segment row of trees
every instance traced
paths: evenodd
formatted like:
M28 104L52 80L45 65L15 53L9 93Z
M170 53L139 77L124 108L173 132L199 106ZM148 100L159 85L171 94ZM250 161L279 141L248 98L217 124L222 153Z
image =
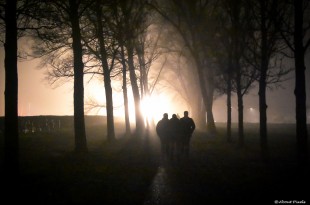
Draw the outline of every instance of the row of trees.
M74 114L75 152L87 152L87 145L84 115L84 74L102 75L105 88L107 119L107 137L110 142L115 139L112 89L111 84L111 78L120 72L123 76L123 91L126 110L125 114L127 132L130 132L127 90L127 72L129 72L129 78L135 103L136 135L142 135L144 130L144 122L140 109L141 95L146 96L150 92L148 86L148 73L150 62L156 55L155 51L147 57L144 48L147 36L146 31L149 17L146 13L146 1L113 1L91 0L80 1L76 0L60 1L50 1L22 0L18 1L0 1L2 22L1 27L7 34L3 38L5 49L5 71L6 75L5 100L5 166L8 174L15 175L18 170L18 115L17 108L18 98L17 59L18 55L17 42L20 37L35 39L30 55L34 57L41 57L43 64L47 64L53 68L49 74L49 79L53 81L62 78L74 78ZM136 70L139 67L141 73L140 82L141 91L140 92Z
M115 137L114 125L112 80L121 78L122 82L125 110L126 131L130 132L127 89L128 79L133 93L135 108L136 135L142 135L145 127L140 108L142 98L151 95L155 85L159 80L167 61L163 62L152 79L149 75L152 62L165 54L177 53L179 57L186 60L187 64L185 73L190 75L182 79L183 87L197 81L200 94L185 89L184 99L200 98L191 107L199 125L205 126L206 121L209 133L215 133L216 129L212 110L213 102L216 93L227 94L227 138L231 141L231 95L235 91L238 99L239 145L243 145L244 138L243 129L243 97L257 80L259 84L260 128L262 155L264 159L268 159L266 86L270 83L280 82L282 76L288 72L281 64L282 58L292 54L295 61L296 130L298 148L301 158L306 159L307 153L306 92L305 87L305 53L310 43L308 31L309 27L306 16L309 8L307 1L273 1L262 0L256 1L230 0L210 1L192 0L171 1L121 0L52 0L39 1L35 0L4 0L0 2L1 20L1 29L6 32L3 38L5 50L5 166L11 174L18 171L18 116L17 107L18 81L17 77L18 39L25 36L34 40L31 56L42 58L44 63L52 67L49 73L49 81L54 82L60 79L74 78L74 111L75 151L80 152L87 152L87 144L84 115L84 78L85 74L102 76L105 89L107 121L107 137L111 142ZM168 46L159 46L160 43Z
M239 145L242 146L244 142L243 121L243 97L253 86L253 82L258 82L259 92L260 132L260 140L263 159L268 159L267 107L266 96L266 88L275 83L280 83L285 80L285 76L291 69L282 62L294 59L295 65L296 128L297 144L301 160L307 158L307 138L305 74L305 65L304 58L310 42L309 33L309 3L305 1L290 1L266 0L252 1L236 0L206 1L170 1L156 1L152 6L174 29L181 36L186 58L191 60L195 72L198 76L198 80L205 111L207 112L207 126L210 132L215 132L215 126L212 111L213 100L216 93L227 94L227 140L231 140L231 94L236 92L238 107Z

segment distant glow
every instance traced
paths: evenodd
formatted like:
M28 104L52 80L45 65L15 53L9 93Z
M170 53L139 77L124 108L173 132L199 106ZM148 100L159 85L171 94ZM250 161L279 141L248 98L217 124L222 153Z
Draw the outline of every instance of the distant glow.
M145 97L141 100L140 105L140 111L141 111L144 118L145 123L147 122L151 123L152 121L156 122L160 120L165 112L169 113L171 103L167 95L162 94L158 95L153 94L152 96ZM114 105L114 115L117 116L124 116L124 105L123 94L121 93L116 93L116 91L113 95ZM129 118L131 122L135 122L135 107L133 97L131 93L128 96L128 100Z
M94 80L94 81L89 83L85 86L85 90L86 98L85 103L86 113L92 115L106 115L106 109L103 107L102 107L105 103L105 92L103 84L98 81L99 80ZM98 105L98 107L95 107L91 109L88 109L88 107L90 108L94 106L94 105Z
M156 122L160 120L165 112L169 113L168 112L170 108L170 103L168 99L165 95L161 95L157 96L158 95L154 95L146 97L141 101L141 110L144 117L145 122L152 122L153 120Z
M92 94L90 95L94 96L95 100L100 104L103 105L105 102L105 95L104 88L103 88L100 86L93 86L92 89Z
M114 116L120 117L124 117L125 113L124 100L123 93L121 92L114 92L113 95L114 112ZM128 93L128 106L129 118L131 122L134 122L135 118L135 109L133 97L132 95Z
M145 122L153 123L151 122L158 122L162 118L164 113L168 113L169 117L174 113L179 113L183 112L182 103L181 101L176 99L175 96L167 93L158 93L154 92L151 96L146 96L141 100L140 105L140 110L143 116ZM85 102L85 106L86 114L91 115L101 115L106 116L106 108L105 106L106 102L104 86L99 80L93 80L85 85L85 91L86 95ZM123 91L115 89L113 92L113 108L114 106L113 115L122 119L125 115ZM130 88L128 90L128 103L129 119L131 123L135 123L135 105L133 95ZM178 102L177 104L173 104L174 101ZM115 85L116 88L119 85ZM88 109L93 108L94 109Z

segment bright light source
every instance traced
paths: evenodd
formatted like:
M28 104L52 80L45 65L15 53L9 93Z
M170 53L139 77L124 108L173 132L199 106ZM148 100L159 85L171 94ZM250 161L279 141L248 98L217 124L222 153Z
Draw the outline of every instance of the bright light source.
M145 123L147 122L151 123L153 122L157 123L162 118L164 113L168 113L170 118L171 113L176 112L181 103L173 106L170 104L172 103L171 96L161 93L154 93L150 96L146 96L141 100L140 105L140 109L142 114L144 118ZM87 89L90 100L94 103L98 103L98 105L105 105L105 93L103 87L98 83L94 83L89 86L88 85ZM114 111L113 115L119 117L124 116L124 101L122 92L113 92L113 99ZM129 118L131 122L135 122L135 106L133 96L131 92L128 92L128 100ZM106 115L106 110L103 106L100 110L95 110L88 113L95 114Z
M165 95L159 95L161 96L153 95L151 96L145 97L141 102L141 110L144 117L145 122L150 122L154 120L156 122L160 120L165 112L168 113L169 109L169 102Z

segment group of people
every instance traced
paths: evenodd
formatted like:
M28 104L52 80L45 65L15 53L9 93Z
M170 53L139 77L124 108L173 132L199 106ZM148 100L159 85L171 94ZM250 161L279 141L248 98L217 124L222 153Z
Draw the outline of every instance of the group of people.
M184 111L184 116L179 119L175 113L169 120L167 112L163 114L163 118L157 123L156 128L157 135L159 136L161 144L161 150L163 159L181 161L179 160L189 157L190 142L191 136L195 129L195 124L192 118L189 117L188 111Z

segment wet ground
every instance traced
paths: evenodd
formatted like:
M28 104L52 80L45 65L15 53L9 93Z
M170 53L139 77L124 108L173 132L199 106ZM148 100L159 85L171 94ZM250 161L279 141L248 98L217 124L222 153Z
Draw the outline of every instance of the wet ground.
M94 205L98 204L173 205L193 205L208 204L212 205L229 204L272 204L279 203L310 204L310 197L308 189L310 179L309 175L310 171L309 166L300 166L295 160L294 138L290 135L275 134L274 139L270 140L271 157L268 163L262 161L260 157L259 141L255 136L247 138L245 146L241 149L237 147L235 142L229 143L221 136L209 136L198 132L192 137L190 158L179 161L162 159L159 141L156 135L142 138L129 137L110 143L103 142L99 139L88 137L90 153L78 156L69 151L73 141L73 136L66 138L60 134L56 135L52 134L42 136L42 134L21 136L21 172L20 185L14 194L15 199L24 203L45 205L72 204L80 205L85 204Z
M269 162L263 162L260 158L259 149L249 146L242 149L237 148L234 144L222 147L217 147L221 142L216 139L204 136L197 136L193 138L191 147L191 154L189 158L178 161L174 160L164 160L160 158L156 173L150 186L148 194L143 205L171 205L175 204L180 205L203 204L266 204L289 203L303 203L310 204L310 196L304 187L310 182L309 170L309 166L299 166L293 157L293 153L282 147L277 151L272 152ZM158 156L160 155L157 149Z

